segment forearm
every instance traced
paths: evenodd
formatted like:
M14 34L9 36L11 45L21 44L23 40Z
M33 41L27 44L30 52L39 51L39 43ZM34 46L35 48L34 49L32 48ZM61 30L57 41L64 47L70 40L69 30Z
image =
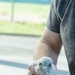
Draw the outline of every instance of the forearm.
M58 56L59 55L62 44L61 38L60 35L61 34L55 33L51 31L47 28L46 28L43 35L41 36L43 37L41 37L36 49L35 48L34 54L33 61L39 60L40 58L44 56L48 56L48 57L52 58L53 61L56 66L57 62ZM31 70L29 71L34 73L35 69L34 71L34 66L31 65L29 70ZM32 74L27 74L30 75ZM35 73L34 75L36 75ZM32 72L32 70L33 70L33 71Z
M35 49L34 54L33 61L39 60L40 58L44 56L48 56L48 57L52 58L53 61L56 66L57 63L58 53L57 53L51 48L52 47L45 43L39 43L37 46L36 51ZM29 71L28 75L32 75ZM35 74L34 73L34 75L35 75Z
M46 43L40 42L42 43L39 43L35 51L34 52L34 58L33 59L34 61L37 60L43 56L47 56L51 58L52 58L53 61L56 66L57 63L58 53L57 53L53 50L51 46Z

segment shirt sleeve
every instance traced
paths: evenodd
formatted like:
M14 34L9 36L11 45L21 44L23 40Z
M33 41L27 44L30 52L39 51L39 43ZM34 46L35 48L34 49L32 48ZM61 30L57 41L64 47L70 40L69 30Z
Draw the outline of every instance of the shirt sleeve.
M56 10L55 4L53 0L51 4L50 12L47 22L47 28L52 31L58 33L60 33L60 23L61 21L59 16Z

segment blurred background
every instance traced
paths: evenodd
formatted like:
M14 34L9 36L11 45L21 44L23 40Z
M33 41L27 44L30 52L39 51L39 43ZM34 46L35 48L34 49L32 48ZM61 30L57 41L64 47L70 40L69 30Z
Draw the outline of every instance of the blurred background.
M28 65L32 60L33 56L33 52L35 49L37 45L38 41L40 38L46 25L47 18L50 10L51 0L0 0L0 75L27 75L28 70L27 69ZM66 58L63 46L61 52L61 53L59 57L57 66L58 68L58 74L61 75L69 75L69 72Z

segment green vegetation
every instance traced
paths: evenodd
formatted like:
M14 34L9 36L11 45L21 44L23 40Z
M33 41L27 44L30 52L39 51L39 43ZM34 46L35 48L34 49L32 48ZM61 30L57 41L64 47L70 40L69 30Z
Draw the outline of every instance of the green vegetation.
M41 23L35 23L21 22L12 22L0 21L0 33L8 33L23 34L30 34L37 35L41 35L44 29L45 25L45 23L44 22L40 24ZM43 18L47 18L49 12L50 6L51 5L42 4L38 4L24 3L15 3L14 6L14 17L18 16L16 15L21 16L26 16L28 18L27 16L31 15L30 16L32 15L35 16L36 19L36 16ZM8 2L0 2L0 15L3 16L7 16L11 17L11 13L12 3Z
M37 24L38 23L32 24L34 23L30 24L32 23L20 22L5 22L1 21L0 24L0 33L9 33L13 34L11 33L18 34L27 34L40 35L42 34L45 27L45 23Z
M26 14L33 14L43 17L47 17L49 12L50 6L51 5L42 4L38 4L24 3L15 3L14 6L14 14L22 14L20 15L28 13ZM0 2L0 14L5 15L10 15L11 13L12 3L8 2Z

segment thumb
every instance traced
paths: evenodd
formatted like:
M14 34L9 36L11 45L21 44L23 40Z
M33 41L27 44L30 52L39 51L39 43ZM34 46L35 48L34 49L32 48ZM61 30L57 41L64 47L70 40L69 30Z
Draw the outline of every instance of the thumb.
M29 72L30 70L31 75L36 75L34 67L34 61L30 63L28 67Z

